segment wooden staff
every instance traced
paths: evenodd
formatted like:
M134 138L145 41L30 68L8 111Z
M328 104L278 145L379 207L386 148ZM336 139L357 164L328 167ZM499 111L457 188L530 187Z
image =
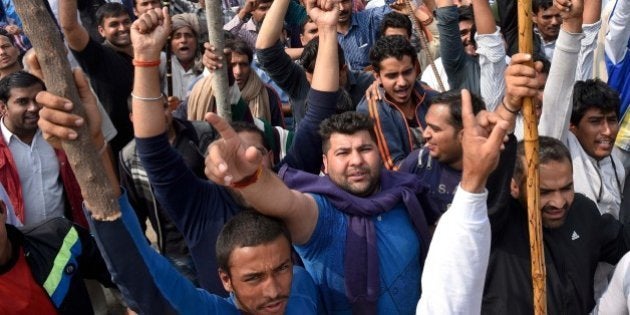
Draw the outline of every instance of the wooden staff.
M533 293L534 314L547 314L546 291L546 277L544 252L541 217L541 213L539 205L539 148L537 124L532 98L528 97L523 99L522 111L524 119L525 134L524 135L525 154L527 169L527 186L526 186L530 243L531 266ZM518 22L519 44L519 52L533 54L532 26L531 9L532 7L531 0L518 0ZM529 62L529 66L533 67L533 60Z
M429 58L431 68L434 74L438 84L440 92L444 92L445 88L443 82L436 66L434 60L433 56L428 47L428 41L417 19L413 13L416 11L410 0L405 0L408 10L408 16L411 21L413 26L413 30L416 34L416 36L420 39L421 49L425 51Z
M205 4L207 21L209 42L215 47L215 55L223 57L222 64L222 68L214 70L212 85L213 93L215 98L216 110L218 115L228 121L231 121L231 105L228 101L228 95L229 87L227 73L228 70L225 56L223 52L225 44L223 33L223 27L222 4L220 0L206 0Z
M167 98L173 96L173 85L172 62L171 58L172 54L171 48L172 32L168 37L166 43L165 51L166 57L166 75L165 73L167 84ZM170 5L170 0L163 1L163 6L168 8L169 14L171 14Z
M75 85L69 63L66 56L66 50L63 44L61 34L42 0L14 0L16 10L23 22L24 30L30 40L38 58L43 74L47 90L55 94L60 95L70 100L74 104L72 112L85 118L86 116ZM119 211L118 204L112 187L105 174L100 155L92 142L87 123L78 129L78 139L71 142L61 142L76 178L82 189L82 194L93 210L97 208L104 217L114 219Z

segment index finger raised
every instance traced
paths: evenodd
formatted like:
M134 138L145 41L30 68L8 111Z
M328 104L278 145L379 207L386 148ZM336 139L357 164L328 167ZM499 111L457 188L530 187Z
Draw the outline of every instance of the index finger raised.
M474 116L472 108L472 103L470 93L467 89L462 89L461 92L462 119L464 129L474 127L476 124L475 114Z
M211 124L224 140L232 139L239 136L237 134L227 121L214 113L211 112L206 114L205 119L207 122Z

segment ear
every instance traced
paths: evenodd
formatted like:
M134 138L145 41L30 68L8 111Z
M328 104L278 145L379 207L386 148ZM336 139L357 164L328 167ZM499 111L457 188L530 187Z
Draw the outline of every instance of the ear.
M325 173L323 174L328 174L327 159L326 153L322 155L322 160L324 168L323 172Z
M570 122L569 130L574 133L577 131L578 127L575 125L571 123Z
M377 72L375 68L373 72L373 73L375 80L376 81L377 81L380 86L382 83L380 79L380 74L379 76L378 70Z
M6 114L7 110L7 106L5 102L1 101L0 102L0 116L4 116Z
M513 198L518 199L520 195L520 189L518 183L512 177L510 185L510 193Z
M97 28L97 29L99 33L102 37L105 37L105 34L104 29L100 24ZM134 10L135 12L135 9Z
M219 274L219 276L224 288L227 292L233 292L232 286L231 283L231 279L229 275L226 272L219 268L218 272Z
M532 15L532 19L533 23L536 23L537 25L537 14L532 11L531 13Z
M458 131L456 136L459 142L461 143L463 139L463 135L464 131L463 128L459 131Z

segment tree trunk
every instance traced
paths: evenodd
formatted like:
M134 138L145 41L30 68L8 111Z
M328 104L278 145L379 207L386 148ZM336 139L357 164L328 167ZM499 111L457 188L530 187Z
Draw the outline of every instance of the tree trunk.
M223 67L214 71L212 82L212 87L215 99L217 114L228 121L231 121L231 105L228 101L228 95L229 87L227 73L228 70L225 56L223 52L225 44L223 33L223 25L222 4L220 0L205 0L208 31L209 43L215 46L215 54L218 56L223 56Z
M85 117L85 112L82 106L66 54L66 49L62 41L62 35L52 17L45 7L44 0L14 0L15 8L23 22L24 31L30 40L37 55L44 77L47 90L70 100L74 104L72 113ZM104 170L101 159L91 139L88 124L84 125L78 132L78 139L70 142L63 141L62 145L77 179L81 187L84 200L90 205L90 209L95 217L114 217L120 210L113 190Z

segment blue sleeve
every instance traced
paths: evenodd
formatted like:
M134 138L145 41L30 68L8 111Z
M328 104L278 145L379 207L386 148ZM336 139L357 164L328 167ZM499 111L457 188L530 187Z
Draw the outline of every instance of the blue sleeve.
M299 26L303 23L307 16L306 10L299 2L291 0L284 19L287 24L292 25Z
M304 93L304 87L309 87L305 72L299 65L295 64L285 52L283 47L279 41L274 45L264 49L258 49L256 52L260 68L264 70L278 86L292 98L300 98L300 94Z
M314 174L319 174L322 163L322 140L319 134L319 126L322 121L335 113L337 100L341 92L323 92L311 89L308 95L307 102L308 105L306 115L300 124L293 141L296 145L292 145L284 159L282 164L287 164L292 168L297 169Z
M88 214L91 231L95 234L95 238L114 281L119 287L129 306L137 312L145 314L238 314L234 307L223 299L196 288L176 270L171 265L167 260L156 252L146 241L131 207L125 194L118 199L122 217L112 221L96 221Z
M449 83L451 87L455 87L460 86L459 82L463 77L463 72L467 62L471 61L465 51L461 39L459 29L459 15L456 6L436 8L435 13L438 21L437 25L440 36L440 54L444 68L449 79Z
M175 151L169 144L166 133L158 136L147 138L136 138L137 151L144 166L155 193L155 197L167 212L180 231L185 237L189 246L196 244L199 239L204 237L208 226L217 223L221 225L236 211L234 202L225 189L211 182L199 179L185 164L180 154Z

